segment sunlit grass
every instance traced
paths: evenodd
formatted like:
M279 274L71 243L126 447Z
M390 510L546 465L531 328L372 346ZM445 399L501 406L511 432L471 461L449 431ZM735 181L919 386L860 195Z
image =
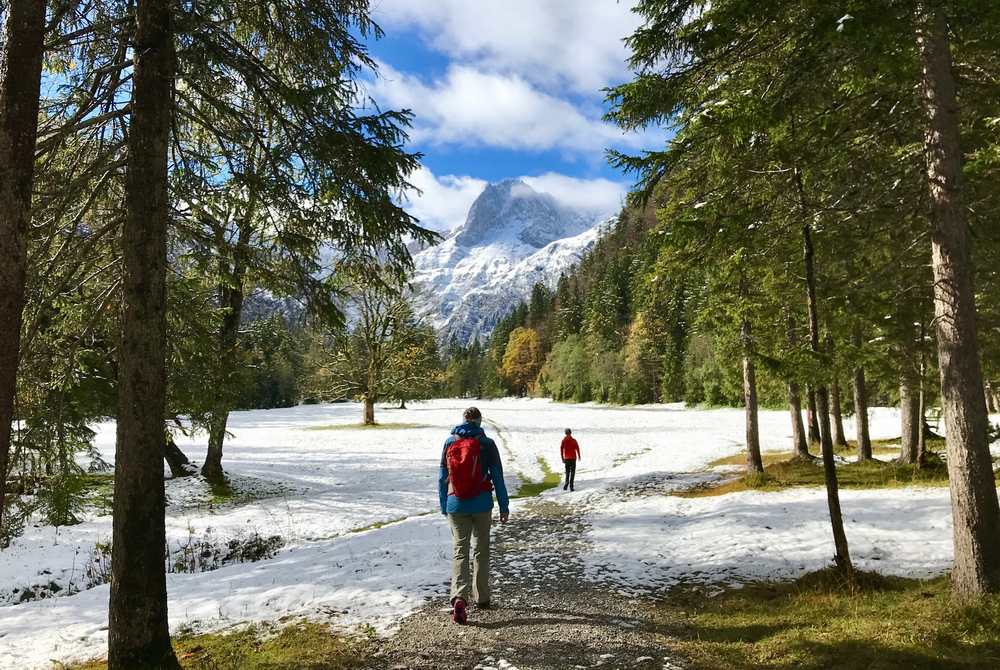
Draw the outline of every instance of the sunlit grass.
M796 581L754 584L710 597L696 590L677 590L657 606L654 613L663 631L666 644L678 654L686 669L720 669L817 670L827 668L885 670L893 669L1000 668L1000 596L992 596L970 607L953 602L947 577L926 581L857 573L854 586L833 569L807 574Z
M349 638L332 632L329 627L316 623L297 623L278 629L268 626L254 626L232 633L174 636L174 649L183 670L345 670L363 667L368 641L363 638ZM67 670L106 670L106 661L94 661L77 665L61 666Z
M543 472L543 478L540 482L523 481L514 497L519 498L538 496L544 491L559 486L561 479L561 474L557 472L552 471L547 462L543 457L539 456L537 460Z
M837 471L839 486L846 489L868 489L919 486L948 486L947 468L942 460L932 455L923 467L876 460L838 464ZM822 462L800 459L772 462L766 464L762 475L738 478L674 493L678 496L691 498L723 495L745 490L777 491L795 487L819 487L825 484Z

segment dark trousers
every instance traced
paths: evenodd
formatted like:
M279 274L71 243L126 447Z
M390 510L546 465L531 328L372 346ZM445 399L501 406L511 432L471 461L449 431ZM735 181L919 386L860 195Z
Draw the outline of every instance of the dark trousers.
M576 467L576 459L564 459L565 470L564 491L567 487L571 490L574 488Z

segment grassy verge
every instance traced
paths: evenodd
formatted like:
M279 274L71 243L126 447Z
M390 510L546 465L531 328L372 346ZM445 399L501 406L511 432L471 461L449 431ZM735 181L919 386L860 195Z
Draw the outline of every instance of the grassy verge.
M944 451L944 438L929 438L927 442L928 456L927 463L922 467L881 460L842 463L837 465L838 481L841 488L858 489L888 488L914 486L948 486L947 466L938 454ZM790 452L766 452L762 455L764 466L764 474L724 481L673 493L678 496L691 498L715 496L746 490L777 491L795 487L821 486L825 484L822 462L818 460L812 461L793 458L794 454ZM875 440L872 445L874 456L896 456L899 451L898 440ZM709 467L745 465L746 453L738 453L712 462ZM835 450L838 456L853 456L856 452L856 445L853 443ZM996 479L1000 485L1000 471Z
M941 460L933 457L922 467L875 460L859 463L840 464L837 468L839 487L849 489L866 489L904 487L917 485L930 486L946 486L948 482L947 468ZM825 482L822 463L802 460L786 460L766 464L763 475L741 478L679 492L673 494L683 497L703 497L721 495L745 490L776 491L794 487L811 486L823 486Z
M544 491L558 486L561 480L560 473L552 471L545 459L539 456L538 462L543 472L543 479L539 482L524 481L522 477L522 483L514 497L519 498L538 496Z
M427 424L398 422L396 423L385 423L365 424L361 423L341 424L329 424L303 427L302 430L313 431L361 430L400 430L433 427Z
M655 614L667 637L667 644L686 661L685 668L765 669L769 670L837 668L891 669L1000 668L1000 596L994 596L972 607L962 607L952 600L947 578L923 581L860 573L857 587L850 589L833 570L811 573L793 582L757 584L727 591L713 599L694 591L679 591L656 607Z
M389 525L402 522L410 518L425 516L435 513L430 511L417 513L407 516L403 516L383 521L377 521L362 527L354 528L349 531L351 533L358 533L373 530L380 529Z
M314 623L300 623L276 630L270 627L256 626L238 632L174 637L174 648L183 670L345 670L362 667L368 644L367 640L346 638L330 631L328 627ZM96 661L78 665L64 666L65 670L103 670L108 667L105 661Z
M900 450L899 439L888 439L886 440L872 440L872 451L874 457L897 457ZM744 466L746 462L746 455L744 450L735 454L718 459L710 463L710 467L734 465ZM765 465L791 460L795 454L791 451L785 451L775 452L762 452L762 458ZM856 441L851 440L846 447L835 447L834 451L836 455L848 458L857 456L857 446ZM927 450L933 453L939 453L945 450L944 438L927 438L926 443ZM816 457L820 457L820 445L812 444L809 451Z
M717 459L709 463L709 467L732 466L745 466L747 461L745 450L732 455ZM786 451L776 452L771 451L767 452L762 452L762 461L765 466L787 461L793 459L794 453L790 451Z
M216 505L224 504L235 500L237 496L236 492L228 478L224 478L219 481L207 481L212 495L210 503Z

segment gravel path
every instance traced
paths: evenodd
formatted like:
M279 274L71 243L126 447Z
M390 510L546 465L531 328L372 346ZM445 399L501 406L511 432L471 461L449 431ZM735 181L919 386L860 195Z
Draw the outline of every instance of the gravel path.
M649 608L582 580L581 553L587 550L586 535L582 514L557 500L537 498L519 508L519 514L504 526L494 526L493 547L494 609L479 612L473 605L467 626L452 624L447 606L447 587L443 587L441 598L421 612L406 619L395 637L377 643L370 664L371 669L508 670L541 670L573 668L627 668L669 670L681 668L662 643L668 631L661 630L649 615ZM448 574L448 565L442 565L442 574Z

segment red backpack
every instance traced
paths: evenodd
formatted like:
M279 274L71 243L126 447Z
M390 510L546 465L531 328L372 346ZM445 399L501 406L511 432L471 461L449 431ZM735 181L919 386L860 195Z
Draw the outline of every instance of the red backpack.
M473 498L484 492L493 490L493 486L487 475L484 475L481 458L481 446L477 437L460 437L450 444L446 452L446 462L449 478L449 493L454 495L460 500Z

